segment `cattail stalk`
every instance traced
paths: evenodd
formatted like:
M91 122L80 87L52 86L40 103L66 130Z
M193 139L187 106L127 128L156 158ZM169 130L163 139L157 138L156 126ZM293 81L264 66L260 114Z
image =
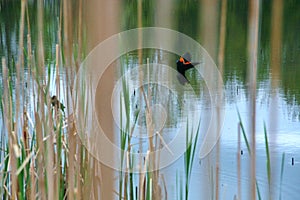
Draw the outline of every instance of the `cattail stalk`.
M271 26L271 39L270 43L271 49L270 55L271 79L271 95L269 119L269 128L271 133L270 136L270 143L275 145L270 145L271 148L274 155L278 153L276 148L277 140L277 131L279 127L278 118L278 101L279 97L278 92L280 76L281 67L282 41L282 29L283 23L282 25L283 17L283 0L274 0L272 3ZM270 179L271 184L269 194L269 199L275 199L275 194L277 189L275 185L276 182L277 172L278 169L275 169L278 163L271 153L272 166L271 181Z
M227 4L227 0L225 0L221 2L221 12L220 33L219 37L220 37L219 41L220 41L219 45L218 60L218 65L221 76L223 76L224 56L225 52L225 48L226 28L226 22ZM221 143L217 142L216 147L216 189L215 194L216 200L220 199L219 198L219 171L220 165L219 167L220 155L220 144ZM217 107L217 131L221 131L221 110L222 101L223 97L222 96L218 99L219 101ZM222 83L219 79L218 82L218 86L219 94L223 95L222 90ZM221 133L217 134L220 135L220 134Z
M251 181L250 186L250 199L255 200L256 198L256 86L257 64L258 41L259 31L259 20L260 0L253 0L249 2L249 22L248 27L249 25L248 31L249 29L248 38L248 45L249 63L248 61L249 79L250 100L249 109L251 114L250 129L251 138L250 136L251 151L250 176Z
M238 129L237 133L238 138L237 143L237 186L238 190L237 199L240 200L241 198L241 127L239 122L238 124Z

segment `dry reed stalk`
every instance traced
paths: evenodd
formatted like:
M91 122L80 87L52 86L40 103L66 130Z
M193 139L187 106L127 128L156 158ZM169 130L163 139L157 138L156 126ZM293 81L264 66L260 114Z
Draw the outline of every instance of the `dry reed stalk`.
M62 42L61 35L62 37L62 27L63 13L63 9L60 9L58 24L58 31L57 29L58 41L59 47L63 47ZM60 8L64 7L63 6L63 1L60 1Z
M25 19L25 15L27 4L27 0L21 0L21 10L20 23L19 42L19 47L18 60L16 66L17 81L19 85L19 96L20 100L23 99L25 99L24 82L24 77L23 79L24 73L24 33ZM20 122L19 126L22 127L22 113L24 114L22 110L23 107L24 109L25 101L16 102L18 101L15 102L19 103L19 110L18 115L20 115ZM19 72L19 76L18 78L18 74ZM17 92L16 90L16 94L17 96ZM17 127L15 128L18 128L18 124ZM20 129L15 129L18 130Z
M272 5L271 26L271 44L270 42L271 50L270 56L271 68L271 85L273 90L274 90L279 86L280 71L282 43L282 27L283 4L283 0L274 0ZM271 128L272 126L277 124L275 119L274 125L270 126ZM271 119L276 116L272 115Z
M26 13L27 19L26 17L27 23L27 31L28 35L31 35L30 22L29 16L28 5L26 1ZM27 47L29 51L29 46L27 46Z
M226 23L227 5L227 0L223 0L221 3L221 12L220 27L219 44L218 61L218 65L221 76L222 78L223 74L224 61L225 49L226 27ZM220 146L220 142L217 142L216 147L216 189L215 194L216 200L220 199L219 198L219 174ZM222 96L217 100L219 101L217 107L217 131L220 132L221 130L221 107L223 96ZM218 82L218 86L219 94L223 95L222 91L222 87L223 87L222 83L219 79ZM217 134L220 135L220 133Z
M28 31L27 38L27 63L28 75L26 80L24 80L26 85L25 84L24 93L24 104L23 113L24 111L23 120L24 118L23 127L23 132L22 130L23 136L23 140L25 148L26 156L28 156L30 150L29 149L29 141L30 135L28 129L28 114L27 110L28 106L28 98L25 98L30 95L30 90L28 90L28 85L30 85L31 79L30 80L31 74L32 54L31 40L30 31L30 26L28 12L28 6L26 6L27 20L27 27ZM29 184L27 187L26 194L26 196L29 200L31 187ZM26 176L30 176L30 174L29 174Z
M11 168L10 172L11 176L10 177L11 187L10 189L11 193L9 193L9 188L6 189L6 193L10 196L10 199L18 199L16 198L17 192L17 177L15 172L16 172L16 157L14 152L13 143L13 139L11 135L11 128L7 128L9 134L8 135L9 140L8 141L10 155L8 159L9 159L10 168ZM6 123L10 121L7 119L5 119ZM15 170L14 172L13 170L14 168ZM6 180L7 178L7 177L5 178ZM6 175L8 176L8 174Z
M20 74L23 72L24 62L23 54L24 46L24 26L25 10L27 2L26 0L21 0L21 8L20 25L19 40L19 44L18 61L16 67L17 83L16 81L16 95L21 92L19 86L18 88L17 84L23 83L22 82ZM16 109L18 109L17 106ZM19 92L18 90L19 88ZM16 119L18 119L17 117ZM19 95L20 97L20 94ZM16 98L17 100L17 97ZM17 115L17 112L16 113Z
M238 123L238 129L237 134L238 132L237 149L237 180L238 178L237 183L237 187L238 191L237 198L239 200L241 199L241 130L240 123Z
M53 127L54 127L52 117L53 115L51 105L49 97L47 101L48 115L48 124L46 125L48 130L47 129L46 137L48 137L49 138L45 141L47 150L46 153L47 153L46 156L45 165L46 163L47 184L48 190L47 199L55 199L53 198L57 196L57 188L56 188L54 183L55 179L54 166L55 166L54 161L55 152L54 151L54 142L53 142L55 138Z
M68 137L69 151L68 158L69 162L68 173L69 177L68 178L68 183L69 195L71 195L71 197L75 198L74 194L75 188L75 156L74 158L76 151L76 131L74 121L72 124L71 122L71 127L69 128L70 132L68 132Z
M127 194L128 196L127 192L128 178L128 173L126 170L124 177L124 193L123 191L124 196L124 200L127 200Z
M251 182L250 191L250 196L252 200L256 200L256 86L257 64L258 41L259 25L259 20L260 0L249 1L249 12L248 45L249 62L248 65L249 74L250 98L250 102L249 109L251 114L251 118L250 125L251 123L250 131L251 135L250 139L251 147L251 157L250 170L251 168L250 177Z
M157 155L153 153L155 151L154 146L153 140L154 138L154 132L153 115L152 110L150 105L151 99L151 93L149 85L148 88L148 93L147 98L144 91L143 86L142 85L142 90L146 104L146 122L148 137L148 141L150 153L149 156L148 169L153 172L151 173L152 189L152 197L155 199L159 199L161 195L161 190L159 184L158 185L159 170L156 170L159 166L156 165L156 157L159 156L159 152L158 155ZM147 59L148 79L148 83L150 83L149 76L149 59Z
M46 198L46 192L44 176L44 156L43 158L44 152L43 134L42 129L42 123L39 115L36 111L35 113L36 129L37 151L38 151L37 156L37 164L36 169L37 167L38 186L38 192L39 198L45 200Z
M27 157L28 155L30 150L29 147L29 140L28 125L28 119L27 115L26 106L24 106L23 119L22 135L23 145L24 143L25 153Z
M74 79L75 74L74 70L73 55L73 27L72 4L69 0L65 0L63 2L63 23L64 21L63 28L63 32L64 36L63 45L64 53L66 68L66 79L67 93L69 92L72 98L72 96ZM67 106L69 109L71 100L69 95L67 95Z
M13 121L12 106L12 97L10 94L9 89L10 85L9 87L10 78L9 77L8 79L6 62L4 58L2 58L3 74L3 80L7 81L3 81L4 87L4 103L3 101L4 107L4 121L8 133L7 138L8 136L9 154L9 158L10 172L11 190L10 198L13 199L17 199L18 188L17 179L17 158L19 155L18 150L19 152L19 147L18 147L16 135L14 130L15 124Z
M36 173L34 169L34 163L33 161L35 160L35 156L33 160L32 158L32 162L30 164L30 188L32 188L28 191L30 191L29 195L30 195L28 199L33 200L35 200L37 195L36 190Z
M3 88L3 111L4 123L6 127L8 133L7 138L8 136L9 154L9 162L11 166L11 191L10 198L15 199L16 199L17 183L17 178L15 173L16 171L16 157L13 148L13 138L11 134L13 130L12 121L13 118L12 113L12 101L9 89L10 78L8 76L6 62L5 58L3 56L2 60L2 64ZM8 195L8 188L4 190L6 190Z
M74 195L75 187L75 156L74 158L75 153L76 143L75 130L73 126L70 129L68 125L68 143L69 151L67 155L68 163L67 174L68 198L71 197L75 198L75 193Z
M63 41L64 55L65 53L66 63L67 67L71 67L71 60L73 51L72 46L73 42L72 27L72 6L70 1L64 0L63 3L63 23L64 21L63 28L64 39Z
M25 81L27 85L25 85L25 93L24 95L28 94L27 93L26 91L28 91L27 86L31 84L30 82L32 74L31 75L32 59L32 54L31 37L30 21L29 16L28 5L26 2L26 13L27 19L26 17L27 23L27 33L28 31L27 38L27 63L28 73L27 80L25 80ZM31 186L28 186L28 192L26 196L29 198L30 194L29 195L29 191L31 191ZM25 104L26 106L28 102L26 102L26 97L25 99ZM30 89L30 86L29 87ZM24 109L25 111L25 108Z
M200 0L201 6L199 6L199 13L201 13L199 16L199 22L200 22L198 31L201 37L201 41L203 46L209 54L213 60L217 61L218 57L217 51L218 47L218 40L220 39L219 30L219 23L220 21L218 17L219 15L219 7L220 1L216 0ZM218 155L218 147L216 147L212 154L208 155L207 159L203 159L202 163L203 167L208 169L212 179L208 180L205 176L202 181L211 181L212 183L205 186L198 189L202 191L202 198L206 199L211 198L218 198L215 193L219 193L219 184L217 180L219 179L218 174L214 175L217 170L217 164L219 159L217 153ZM214 120L214 124L215 128L213 133L216 135L219 128L216 126L219 126L218 117L216 116ZM218 107L212 110L217 115L218 115ZM216 186L208 187L212 184L214 185L216 182ZM203 118L209 117L206 113ZM210 166L214 166L212 170Z
M82 175L81 180L81 194L90 194L89 189L91 188L90 183L89 174L88 174L90 171L90 166L89 164L87 150L84 148L82 148L82 153L81 160L82 158L81 165L81 169L80 174Z
M27 60L27 65L28 73L27 80L25 80L25 81L27 85L25 85L25 94L27 94L27 97L30 92L27 87L31 88L30 86L31 82L32 72L32 52L31 39L31 35L29 34L27 34L27 53L28 51ZM25 105L29 104L27 103L29 102L25 102ZM29 25L28 24L28 29L30 29ZM27 31L30 32L30 30ZM24 99L27 100L27 98Z
M163 174L161 174L161 178L163 183L165 195L164 199L168 199L168 195L167 191L166 182Z
M25 154L28 159L30 150L29 145L29 140L28 123L28 117L27 117L28 115L26 111L26 106L24 106L24 110L23 119L24 120L23 124L23 128L22 133L23 133L23 137L22 137L25 150ZM28 185L25 192L26 198L29 198L29 193L30 189L31 189L29 185ZM26 177L25 179L30 176L31 175L26 173L28 172L25 170L24 169L25 177Z
M102 194L104 193L105 195L106 191L101 191L101 188L102 190L104 184L103 183L103 177L102 179L103 174L103 168L105 168L104 170L111 170L110 167L104 165L96 159L95 160L97 164L97 173L98 171L96 178L95 176L96 180L96 184L98 193L98 199L103 199L103 196L106 196ZM112 196L113 198L113 193L111 192L111 198ZM113 190L113 188L111 188L111 190L112 192ZM109 178L113 179L113 177L111 177Z
M71 97L69 95L69 91L72 96L73 85L72 87L73 79L73 70L72 57L73 53L72 42L73 38L72 31L72 6L70 1L64 0L63 3L63 13L64 27L63 25L64 41L63 46L66 64L66 87L67 93L66 98L67 108L70 108ZM75 160L74 158L76 146L76 144L75 127L73 125L70 129L69 125L67 128L68 138L69 151L67 155L68 164L69 164L67 171L67 182L68 190L67 188L68 194L68 199L74 199L75 197L74 193L75 179L75 168L74 164Z
M18 60L16 64L16 72L15 91L16 97L15 104L16 102L15 118L16 122L14 127L13 128L9 133L10 133L9 138L10 136L9 143L10 154L11 176L12 181L11 194L11 198L13 199L17 199L18 197L18 186L17 173L16 175L17 169L17 160L18 154L17 149L19 149L18 144L18 134L19 127L22 123L20 113L21 109L20 106L21 94L22 96L20 85L22 83L21 76L24 61L23 60L23 51L24 43L23 45L24 39L23 40L24 30L24 23L25 9L26 1L22 0L21 3L20 29L19 36L19 45Z
M76 144L77 142L77 150L75 156L76 154L75 165L75 174L77 175L76 180L76 187L75 191L76 191L75 195L80 199L82 196L82 191L81 193L82 187L82 183L81 164L82 164L81 149L82 148L81 141L79 137L75 138L77 139Z
M276 189L275 183L277 182L276 178L277 174L277 169L274 168L278 166L276 160L273 155L277 154L276 148L277 140L278 116L277 109L278 111L278 93L277 89L279 85L281 65L282 35L283 6L283 0L276 0L272 2L271 27L271 40L270 44L271 48L270 56L271 76L271 86L272 90L270 106L269 121L269 128L271 133L270 136L270 143L275 145L271 145L273 154L271 154L272 166L273 170L271 170L271 181L270 179L271 184L269 194L269 199L275 199Z
M60 81L59 72L60 68L59 70L60 58L60 51L59 44L56 44L56 57L55 61L56 60L55 64L56 74L55 80L56 88L56 95L59 100L60 98ZM59 120L57 113L56 115L56 119Z
M78 13L78 56L76 64L76 70L75 68L76 72L77 72L81 63L82 51L82 29L83 31L82 25L82 21L83 13L82 15L83 8L82 1L84 0L79 0Z
M43 12L44 6L43 1L38 1L37 9L37 13L38 19L37 17L38 37L38 45L37 58L38 64L36 68L37 70L36 76L38 81L38 97L37 95L40 110L40 114L35 110L36 131L37 147L38 152L37 159L38 159L37 164L38 184L39 198L45 200L47 195L46 192L45 178L44 176L45 156L44 158L45 153L44 144L43 140L45 128L45 120L44 101L45 103L44 94L44 86L45 82L44 77L45 66L44 59L43 33L43 16L44 16Z
M138 26L140 29L142 26L142 0L138 0L137 4ZM142 177L144 176L140 175L139 180L139 198L140 200L144 200L144 192L143 181L144 181ZM138 48L138 64L141 65L142 63L142 53L143 53L141 48ZM138 35L138 46L141 47L142 45L142 34L139 30ZM141 70L139 70L139 80L141 84L143 80L143 74ZM143 147L142 140L139 140L139 148L140 152L143 152ZM139 165L142 166L143 166L143 159L142 154L140 154L139 159ZM143 86L139 88L142 93L144 96L144 90ZM142 167L140 167L140 174L146 173L142 171ZM142 102L141 96L140 98L140 102Z
M145 188L146 190L146 175L145 175L147 172L147 168L150 161L149 162L150 158L150 152L148 149L146 156L144 164L144 168L142 170L142 174L141 172L140 177L142 180L142 191L144 191L139 198L141 199L145 199L146 195L145 190L146 192ZM140 189L141 191L141 188Z
M31 38L30 34L29 33L28 35L27 33L27 53L28 51L27 59L28 75L26 81L24 78L24 80L26 83L24 91L24 95L23 97L24 101L23 116L24 121L23 124L23 131L22 129L23 137L23 141L25 148L26 156L28 156L29 152L29 138L30 136L28 130L28 114L26 110L27 110L28 100L26 97L29 96L30 90L29 93L27 89L29 82L30 84L30 74L32 58ZM27 16L28 28L28 32L30 33L28 10L28 8L26 5L27 11ZM29 197L29 193L28 192L30 189L30 187L28 187L28 191L26 191L26 196Z
M28 7L26 2L26 8L27 24L27 28L28 32L27 37L27 63L28 75L26 80L26 78L24 79L25 85L25 87L23 91L24 106L23 111L23 120L24 118L22 134L23 132L23 141L25 149L26 156L28 157L30 149L29 147L30 137L32 138L30 135L28 125L29 115L27 111L28 106L28 100L26 97L30 95L30 90L28 90L28 85L32 84L31 83L31 75L32 55L31 40L30 29L30 24L29 20ZM26 193L26 198L31 199L31 195L32 185L33 183L27 185L25 193ZM29 174L25 174L25 178L29 176L31 181L32 176L34 175L29 170ZM30 85L29 88L31 88Z
M38 63L37 70L38 70L36 76L37 74L38 80L44 78L44 65L45 67L44 60L44 54L43 35L43 18L44 14L43 10L44 8L43 1L38 1L38 6L37 10L38 14L37 24L38 30L38 42L37 55L38 55L37 59ZM43 80L38 84L42 85L44 84Z
M61 185L60 186L61 170L61 164L59 152L57 151L56 155L54 156L55 160L55 169L56 167L55 179L54 199L58 199L59 197L59 193ZM56 90L56 95L59 100L60 98L60 80L59 75L60 51L59 46L60 45L56 44L56 60L55 64L56 74L55 78ZM56 127L59 127L60 127L61 123L60 121L61 117L60 110L58 110L59 108L55 109L54 108L55 116L55 121ZM59 128L57 128L55 135L56 137L56 144L58 147L58 141L60 140L59 135L60 135L59 130L60 132Z

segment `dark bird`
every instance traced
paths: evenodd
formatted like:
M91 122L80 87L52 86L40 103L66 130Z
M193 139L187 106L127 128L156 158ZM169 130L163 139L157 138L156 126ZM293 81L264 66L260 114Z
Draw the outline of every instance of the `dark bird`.
M199 64L198 62L194 63L190 62L191 60L191 54L188 52L187 52L178 59L176 63L177 63L177 70L179 74L178 73L177 77L180 83L184 85L185 83L189 83L185 75L185 72L189 69L194 68L195 65Z
M55 95L51 97L51 103L53 107L57 107L57 108L62 110L64 113L65 106L58 100L57 95L56 97Z

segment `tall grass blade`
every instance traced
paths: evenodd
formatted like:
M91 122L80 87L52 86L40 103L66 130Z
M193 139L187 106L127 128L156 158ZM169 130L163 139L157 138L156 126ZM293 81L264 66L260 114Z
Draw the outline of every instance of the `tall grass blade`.
M259 200L263 200L262 199L259 188L257 180L256 181L256 186L258 198Z
M248 141L244 126L242 122L242 121L238 108L237 110L239 121L239 122L243 135L247 148L249 154L251 155L251 151L249 142Z
M185 188L185 199L188 199L189 195L189 186L192 169L197 144L200 127L200 121L199 121L196 132L195 138L193 138L193 128L192 128L190 133L189 128L189 121L187 118L186 137L186 150L184 154L185 172L185 177L186 181Z
M122 198L123 179L123 163L125 150L126 138L124 137L123 124L122 105L122 97L120 93L120 128L121 126L120 131L121 153L121 169L119 173L119 200L123 199Z
M280 183L279 196L279 200L283 199L282 198L282 185L283 177L284 169L285 157L285 153L282 154L281 165L280 179Z
M5 188L9 188L9 183L10 185L9 178L9 159L10 161L9 152L9 146L7 143L6 147L6 151L4 151L8 154L7 155L5 158L4 162L3 175L4 175L3 178L3 186L5 186ZM3 199L8 199L9 195L8 191L5 189L4 188Z
M270 156L269 147L267 134L266 127L265 123L264 122L264 132L265 140L265 144L267 159L267 170L268 182L269 188L270 190L271 178L271 169Z

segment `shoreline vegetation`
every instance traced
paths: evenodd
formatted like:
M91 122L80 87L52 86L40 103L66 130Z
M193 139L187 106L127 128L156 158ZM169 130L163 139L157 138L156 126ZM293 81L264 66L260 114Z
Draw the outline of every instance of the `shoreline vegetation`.
M44 16L44 1L38 1L36 5L37 17L37 40L36 51L33 51L31 38L30 17L26 0L21 0L18 57L13 66L7 66L7 59L2 57L3 86L1 106L2 115L4 123L4 137L2 141L3 155L1 166L1 193L2 199L61 199L78 197L91 193L91 186L99 183L92 173L98 166L90 163L93 159L84 148L76 134L76 129L72 114L66 109L67 117L62 110L64 105L58 102L62 94L68 94L72 92L71 84L74 74L82 56L81 16L79 16L79 32L74 49L69 25L73 23L65 13L70 9L70 2L65 1L61 5L60 17L58 21L59 27L57 34L58 42L55 46L55 58L45 53L44 40ZM71 99L66 95L62 99L66 99L66 108L71 107ZM57 97L55 103L51 97L54 93ZM82 5L79 5L79 14L82 10ZM26 29L27 37L23 37ZM15 77L11 71L15 70ZM50 88L55 91L50 92Z

